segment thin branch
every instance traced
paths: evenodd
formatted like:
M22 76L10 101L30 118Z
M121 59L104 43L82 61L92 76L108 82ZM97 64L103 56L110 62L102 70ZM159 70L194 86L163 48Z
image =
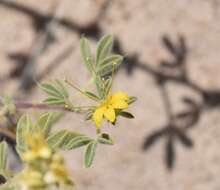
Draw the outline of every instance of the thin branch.
M36 103L24 102L21 101L13 103L15 104L16 108L21 109L27 109L31 108L42 109L55 109L64 110L62 111L68 110L62 105L63 106L57 105L49 105L42 103Z
M17 109L34 109L49 110L57 110L71 112L75 112L80 113L77 111L75 111L66 107L62 105L50 105L43 103L35 103L20 101L15 101L14 104L15 105Z
M8 129L1 126L0 127L0 134L9 138L15 141L16 137L16 134L11 131Z

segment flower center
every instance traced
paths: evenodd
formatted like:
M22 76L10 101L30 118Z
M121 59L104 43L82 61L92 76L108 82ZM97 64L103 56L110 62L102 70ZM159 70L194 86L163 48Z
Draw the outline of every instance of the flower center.
M112 104L112 97L111 96L107 97L102 103L101 101L100 107L106 107L108 110L109 106L110 108Z

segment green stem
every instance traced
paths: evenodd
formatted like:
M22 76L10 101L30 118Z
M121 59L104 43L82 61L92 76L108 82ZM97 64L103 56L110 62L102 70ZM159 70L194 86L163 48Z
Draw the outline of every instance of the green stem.
M69 109L73 111L83 111L83 109L88 109L95 108L95 106L74 106L70 107L67 105L64 107L67 109Z
M83 91L79 88L74 85L65 79L64 81L70 86L81 93L82 94L87 97L96 102L98 102L98 101L90 96L89 96Z

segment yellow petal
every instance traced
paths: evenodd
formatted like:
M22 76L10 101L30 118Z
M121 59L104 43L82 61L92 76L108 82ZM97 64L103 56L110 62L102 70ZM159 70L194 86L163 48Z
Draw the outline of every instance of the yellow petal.
M117 92L112 95L112 99L113 101L116 100L121 100L128 101L129 100L129 96L125 93L120 91L118 92Z
M108 121L109 120L110 122L114 122L116 117L115 114L115 112L113 108L109 108L105 110L104 115Z
M128 108L128 103L125 101L120 100L112 102L112 104L113 108L118 109L124 109Z
M49 171L45 174L44 179L44 181L48 184L52 184L57 182L57 180L54 174L52 173L54 172Z
M23 160L28 162L31 161L32 161L38 157L38 156L37 152L33 150L28 150L30 151L26 151L26 152L22 154L22 158Z
M102 107L98 108L97 108L93 114L93 120L98 128L102 125L101 124L104 112L104 108Z
M45 159L49 159L50 158L52 153L50 149L46 146L42 147L39 151L39 153L38 153L41 158Z

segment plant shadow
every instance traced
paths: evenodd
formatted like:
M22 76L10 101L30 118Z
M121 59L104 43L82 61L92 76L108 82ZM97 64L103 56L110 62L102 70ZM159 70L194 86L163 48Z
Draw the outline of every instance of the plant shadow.
M188 136L189 132L192 128L196 126L201 117L203 112L212 109L219 108L220 104L220 89L204 89L190 79L187 70L187 59L188 51L186 40L182 35L178 36L178 40L175 44L168 35L164 35L161 39L163 47L170 53L172 57L171 60L164 60L160 61L158 69L151 68L150 65L139 61L138 56L134 54L129 56L125 58L126 63L122 67L121 69L125 69L129 77L133 74L134 70L139 70L147 74L152 76L156 82L156 84L161 93L161 97L163 101L166 113L167 121L160 129L156 130L149 135L147 135L141 148L145 151L149 150L152 146L160 140L166 138L164 150L165 154L164 158L166 166L169 170L173 169L175 164L176 154L176 142L181 142L181 144L187 148L192 148L194 144L193 140ZM197 93L201 97L202 101L198 103L194 98L188 96L186 97L182 97L181 100L185 105L186 109L182 111L177 113L173 111L171 102L172 98L172 94L169 94L167 90L167 85L173 82L180 86L189 88ZM123 54L124 53L118 43L115 49L119 52Z

